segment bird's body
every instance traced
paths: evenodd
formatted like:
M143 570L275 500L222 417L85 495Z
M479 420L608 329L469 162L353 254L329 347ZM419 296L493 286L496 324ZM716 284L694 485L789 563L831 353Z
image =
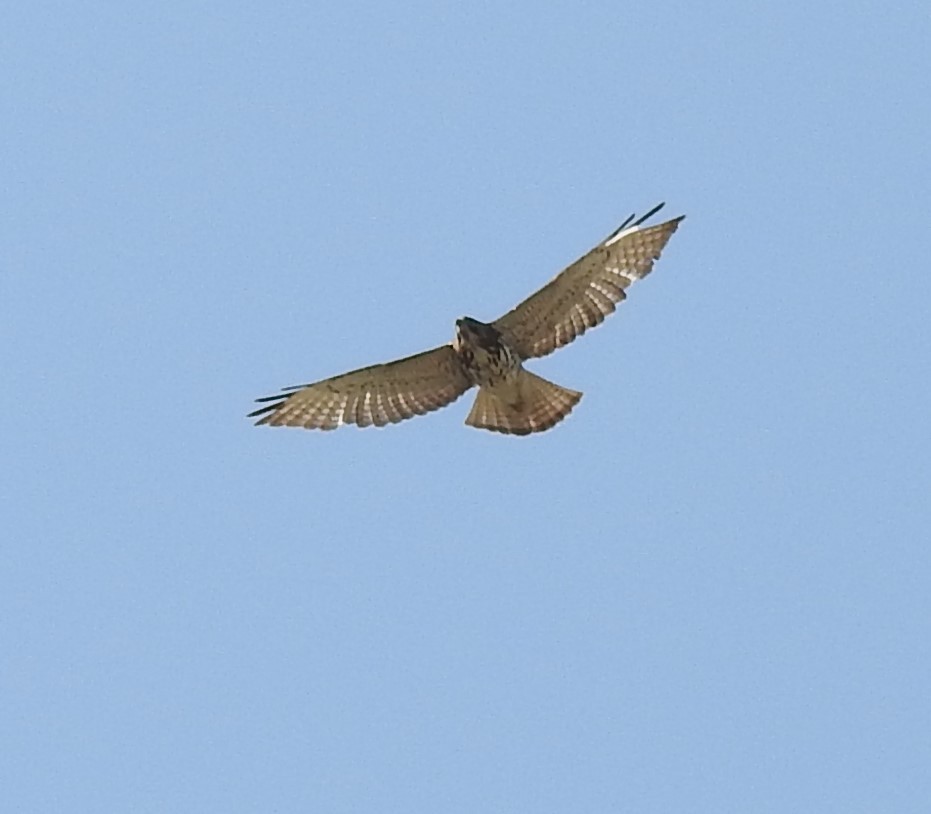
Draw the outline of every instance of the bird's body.
M549 428L562 419L581 398L581 394L548 382L524 369L521 358L496 327L465 316L456 322L456 335L453 346L468 377L479 389L479 394L466 421L471 426L514 434L524 434Z
M525 360L550 353L601 322L624 298L627 286L646 275L683 217L650 227L641 226L661 205L631 225L632 217L602 243L559 274L550 283L492 324L465 317L457 320L453 343L394 362L365 368L308 385L286 388L281 394L257 400L271 403L249 414L262 424L331 429L346 424L383 426L446 406L475 385L480 391L465 422L472 426L509 434L523 435L548 429L566 417L583 394L543 379L522 367Z
M471 383L481 387L497 388L514 385L522 366L521 359L510 347L495 327L466 316L456 321L456 335L452 345Z

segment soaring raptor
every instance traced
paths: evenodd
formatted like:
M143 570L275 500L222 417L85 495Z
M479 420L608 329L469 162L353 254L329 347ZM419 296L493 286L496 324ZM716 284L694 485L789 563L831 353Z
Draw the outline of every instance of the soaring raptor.
M661 203L639 219L631 215L617 230L522 303L490 324L467 317L456 320L456 335L452 343L397 361L371 366L310 384L284 388L281 394L257 399L268 404L249 414L260 424L330 430L344 424L385 426L447 406L475 385L480 389L465 424L507 434L523 435L548 430L568 415L583 394L555 384L523 368L524 360L547 355L602 322L626 296L625 288L648 274L684 215L650 227L642 224L663 207Z

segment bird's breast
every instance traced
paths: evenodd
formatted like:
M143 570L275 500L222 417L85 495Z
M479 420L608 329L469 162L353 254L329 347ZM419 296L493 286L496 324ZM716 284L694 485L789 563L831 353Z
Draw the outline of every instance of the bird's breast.
M471 380L477 385L491 387L515 380L521 366L521 361L515 352L502 340L489 344L471 342L467 340L457 342L456 349L464 369Z

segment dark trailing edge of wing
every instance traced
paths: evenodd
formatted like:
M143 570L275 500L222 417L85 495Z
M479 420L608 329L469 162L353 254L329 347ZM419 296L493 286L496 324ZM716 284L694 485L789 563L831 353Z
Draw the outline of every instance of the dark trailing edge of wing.
M606 242L609 241L626 228L630 226L639 226L659 211L665 206L665 202L661 202L648 212L634 222L635 214L631 214L619 227L606 238Z

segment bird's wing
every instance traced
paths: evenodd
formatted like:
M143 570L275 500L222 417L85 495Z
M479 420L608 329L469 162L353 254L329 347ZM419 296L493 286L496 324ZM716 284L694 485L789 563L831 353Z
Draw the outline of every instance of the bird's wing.
M289 426L329 430L344 424L356 424L361 427L382 426L436 410L454 401L472 385L465 373L451 344L393 362L371 366L311 384L285 388L281 394L256 400L271 403L251 413L248 417L258 417L257 425Z
M631 225L633 215L611 235L588 253L569 266L545 286L492 324L510 340L515 350L524 358L544 356L574 340L588 329L600 324L625 297L625 289L633 282L647 275L651 270L654 262L684 216L654 226L644 227L642 223L661 208L661 204Z

